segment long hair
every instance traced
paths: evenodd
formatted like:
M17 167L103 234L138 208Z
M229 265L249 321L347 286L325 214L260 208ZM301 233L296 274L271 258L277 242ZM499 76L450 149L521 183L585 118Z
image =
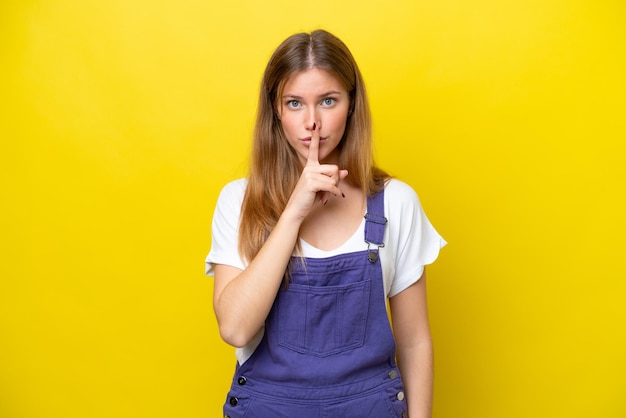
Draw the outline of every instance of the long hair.
M339 151L338 166L349 171L349 175L344 181L361 188L365 195L372 195L381 189L389 176L373 164L371 116L363 79L351 52L341 40L324 30L317 30L311 33L300 33L292 35L280 44L271 57L264 72L260 92L247 187L243 200L239 236L239 253L250 262L256 255L280 217L301 174L302 165L296 153L287 141L279 118L278 111L284 85L294 75L302 71L313 68L323 69L334 75L350 95L350 105L344 135L338 146Z

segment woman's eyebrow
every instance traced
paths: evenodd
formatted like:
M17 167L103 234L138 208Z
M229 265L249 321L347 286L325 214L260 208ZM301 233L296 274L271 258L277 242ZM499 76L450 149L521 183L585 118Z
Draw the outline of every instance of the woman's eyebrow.
M329 91L318 95L318 98L327 97L325 96L334 95L340 95L341 93L340 91L332 90ZM288 93L283 95L283 98L288 98L293 99L302 100L301 96L294 94Z
M339 91L332 90L320 95L319 97L322 97L332 95L339 95L342 93Z

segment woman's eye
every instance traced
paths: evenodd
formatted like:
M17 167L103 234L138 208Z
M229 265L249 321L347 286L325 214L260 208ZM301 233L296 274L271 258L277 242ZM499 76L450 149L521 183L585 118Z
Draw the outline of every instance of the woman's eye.
M325 98L324 100L323 98L322 104L325 106L330 106L334 104L335 103L335 99L333 98Z
M291 100L287 102L287 106L290 108L298 108L300 106L300 102L296 100Z

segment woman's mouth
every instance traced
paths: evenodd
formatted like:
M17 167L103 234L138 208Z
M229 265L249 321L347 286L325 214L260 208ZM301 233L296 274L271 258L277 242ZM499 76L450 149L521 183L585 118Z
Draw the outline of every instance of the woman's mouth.
M312 137L301 138L300 140L304 145L309 146L311 142ZM321 138L319 140L320 144L326 141L327 139L327 137L319 137Z

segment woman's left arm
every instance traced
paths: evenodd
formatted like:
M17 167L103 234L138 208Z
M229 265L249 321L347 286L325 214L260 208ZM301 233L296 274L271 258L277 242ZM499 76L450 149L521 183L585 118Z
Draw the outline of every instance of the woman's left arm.
M428 317L426 290L426 276L424 272L418 281L390 299L390 306L393 328L396 341L398 366L403 380L410 418L431 418L433 390L433 350Z

